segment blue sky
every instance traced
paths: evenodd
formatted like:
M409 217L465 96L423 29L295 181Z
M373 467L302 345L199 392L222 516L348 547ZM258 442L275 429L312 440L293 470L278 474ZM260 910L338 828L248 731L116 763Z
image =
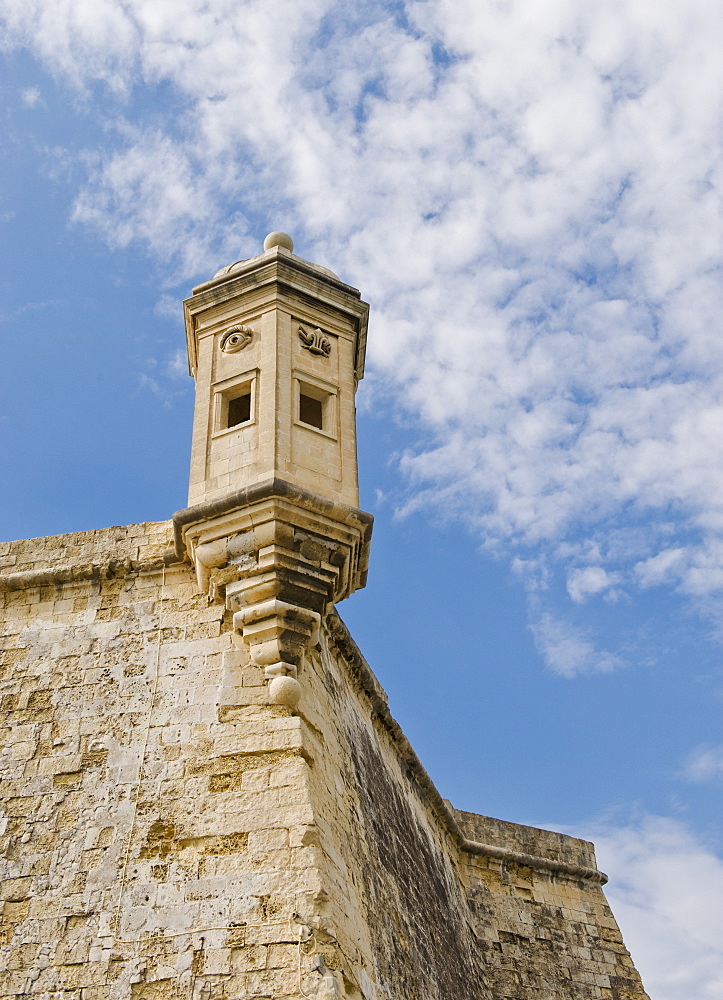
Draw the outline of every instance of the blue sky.
M372 307L367 374L358 395L362 506L377 518L369 585L339 609L390 696L392 708L442 792L460 807L593 837L611 881L608 893L653 1000L708 1000L723 994L723 840L721 833L723 659L723 338L721 334L723 15L707 0L635 0L378 3L109 0L6 0L2 15L0 196L3 260L0 276L0 446L5 477L0 500L0 534L9 539L165 518L185 504L193 388L185 367L181 298L222 265L259 252L264 235L277 227L291 232L299 254L331 268L359 288Z

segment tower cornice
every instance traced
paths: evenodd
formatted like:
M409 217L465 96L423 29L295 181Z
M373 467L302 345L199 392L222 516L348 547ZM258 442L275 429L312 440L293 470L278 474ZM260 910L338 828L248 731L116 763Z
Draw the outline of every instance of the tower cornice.
M214 278L195 287L191 296L183 302L190 375L196 376L198 361L198 316L211 308L220 307L242 296L256 296L260 305L266 298L278 293L299 296L351 320L355 329L354 371L357 382L363 378L364 373L369 305L362 300L358 289L343 282L331 271L307 261L280 247L275 247L264 253L221 269Z

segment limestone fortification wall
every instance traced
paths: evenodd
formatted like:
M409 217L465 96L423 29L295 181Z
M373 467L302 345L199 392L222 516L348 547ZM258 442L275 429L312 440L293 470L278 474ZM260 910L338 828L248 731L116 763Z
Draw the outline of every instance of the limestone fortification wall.
M586 1000L642 1000L644 993L603 896L591 844L454 810L442 800L389 713L383 692L335 612L329 614L301 672L304 694L297 710L270 703L262 669L253 664L221 601L209 604L188 564L175 561L172 524L161 522L0 545L1 669L0 756L0 997L78 1000L346 997L356 1000Z

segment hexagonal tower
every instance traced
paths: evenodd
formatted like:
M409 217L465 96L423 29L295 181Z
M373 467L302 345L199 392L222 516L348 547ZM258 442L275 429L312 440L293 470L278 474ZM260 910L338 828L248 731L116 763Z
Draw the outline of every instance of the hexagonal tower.
M358 506L355 410L354 398L358 381L363 377L368 309L357 290L341 282L333 272L295 256L291 239L283 233L272 233L264 242L264 253L224 268L209 281L197 287L184 305L190 371L196 380L196 400L188 506L217 501L235 490L279 479L351 507Z
M198 286L184 304L190 370L197 382L188 509L175 514L179 548L193 560L201 589L222 587L236 627L250 646L254 662L264 666L274 701L295 705L301 693L297 678L301 658L327 607L365 584L372 517L358 510L355 392L363 372L368 311L357 290L341 282L333 272L294 255L292 240L277 231L267 236L262 254L224 268L210 281Z

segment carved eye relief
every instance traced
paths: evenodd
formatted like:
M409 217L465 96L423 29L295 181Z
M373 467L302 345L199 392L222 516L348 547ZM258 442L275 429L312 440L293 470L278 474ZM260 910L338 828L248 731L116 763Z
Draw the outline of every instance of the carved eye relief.
M254 335L254 331L250 328L242 326L236 326L226 331L223 335L220 342L220 349L225 353L231 354L239 352L250 344Z
M320 329L308 330L300 325L298 329L298 334L304 348L310 351L310 353L328 358L331 352L332 344Z

